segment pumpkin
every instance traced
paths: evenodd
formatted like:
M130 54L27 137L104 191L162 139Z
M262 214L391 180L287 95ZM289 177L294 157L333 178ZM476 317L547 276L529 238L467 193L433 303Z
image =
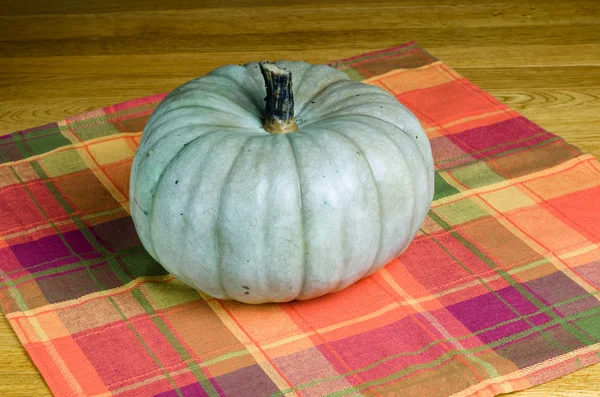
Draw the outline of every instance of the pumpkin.
M430 145L418 119L389 93L377 87L350 80L345 73L326 66L301 62L279 61L223 66L200 78L187 82L166 96L154 111L145 127L133 162L130 183L131 214L141 242L150 255L181 281L213 297L250 303L279 302L312 298L340 290L375 272L400 254L414 238L429 210L433 195L433 163Z

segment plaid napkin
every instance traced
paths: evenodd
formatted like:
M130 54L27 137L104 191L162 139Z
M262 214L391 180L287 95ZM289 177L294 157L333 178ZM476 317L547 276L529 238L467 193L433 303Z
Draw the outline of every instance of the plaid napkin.
M310 301L254 306L208 298L175 280L143 250L128 213L128 173L145 121L163 95L156 95L101 109L52 124L0 137L0 306L56 396L350 396L490 396L534 386L600 361L600 199L600 163L511 110L415 45L410 44L331 63L351 76L390 91L419 117L430 138L436 165L436 195L429 215L410 249L379 272L339 293Z

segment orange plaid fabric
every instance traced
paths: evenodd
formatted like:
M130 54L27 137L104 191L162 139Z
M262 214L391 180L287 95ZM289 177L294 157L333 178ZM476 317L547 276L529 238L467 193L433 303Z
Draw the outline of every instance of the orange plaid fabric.
M413 43L408 44L331 63L351 77L386 89L418 116L431 139L436 168L436 193L430 213L409 249L377 273L339 293L310 301L256 306L211 299L176 281L142 249L129 216L128 185L130 166L146 120L163 95L152 96L101 109L52 124L0 137L0 307L56 396L356 396L491 396L539 384L600 361L600 199L600 166L598 161L528 120L484 92Z

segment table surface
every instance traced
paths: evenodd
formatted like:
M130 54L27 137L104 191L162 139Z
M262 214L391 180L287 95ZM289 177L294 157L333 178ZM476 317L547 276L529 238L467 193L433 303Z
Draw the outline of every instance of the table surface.
M200 76L220 65L267 59L287 59L321 63L395 45L414 40L461 74L543 127L600 158L600 4L597 0L585 1L531 0L526 2L501 0L348 0L319 1L243 0L86 0L4 0L0 9L0 135L62 119L68 116L145 95L169 91L189 79ZM51 393L5 319L0 314L0 396L47 396ZM600 364L513 395L517 397L597 396L600 383Z

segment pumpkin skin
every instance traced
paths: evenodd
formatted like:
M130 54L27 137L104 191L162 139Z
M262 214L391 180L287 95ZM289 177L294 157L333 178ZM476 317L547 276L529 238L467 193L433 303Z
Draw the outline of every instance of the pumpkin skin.
M382 89L351 80L343 73L327 66L279 60L276 65L291 72L294 101L294 116L299 130L285 134L271 134L263 128L265 105L265 84L258 63L225 66L181 86L167 96L154 111L145 128L133 163L130 180L131 215L141 241L150 255L181 281L213 297L250 303L279 302L312 298L340 290L375 272L401 253L413 239L425 218L433 199L433 162L430 145L418 119L392 96Z

